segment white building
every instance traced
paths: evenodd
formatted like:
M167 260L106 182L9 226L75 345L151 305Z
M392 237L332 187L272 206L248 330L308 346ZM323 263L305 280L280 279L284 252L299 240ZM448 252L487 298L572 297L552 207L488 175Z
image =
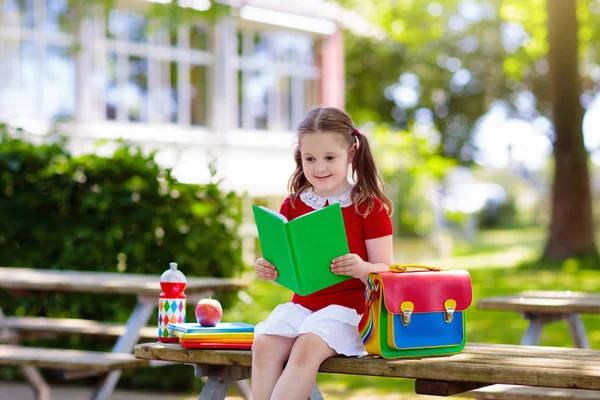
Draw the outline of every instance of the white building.
M120 0L108 14L100 12L90 15L78 26L66 0L0 0L0 120L40 135L46 133L57 118L67 118L63 128L72 138L73 152L110 151L110 144L98 150L96 140L122 138L150 149L159 149L158 161L174 170L175 175L184 182L205 182L209 174L207 165L213 158L226 188L256 196L286 194L286 182L294 168L291 152L295 127L308 110L317 105L344 106L343 36L340 28L362 29L362 34L372 34L362 19L324 0L220 0L231 6L230 15L211 24L198 20L170 31L153 23L144 12L152 3L147 0ZM209 0L179 0L180 6L201 9L214 6ZM71 47L80 39L81 46L76 52ZM167 3L172 0L152 0L156 3Z

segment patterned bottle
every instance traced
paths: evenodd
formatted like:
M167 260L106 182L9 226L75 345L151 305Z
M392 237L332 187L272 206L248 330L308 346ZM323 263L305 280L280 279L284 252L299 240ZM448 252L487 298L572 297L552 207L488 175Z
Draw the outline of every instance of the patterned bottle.
M158 329L158 340L162 342L180 342L178 338L168 331L168 323L182 323L186 322L186 296L183 291L186 285L186 279L183 273L177 269L177 263L173 262L170 265L170 269L165 271L161 276L160 281L160 285L162 289L159 300Z

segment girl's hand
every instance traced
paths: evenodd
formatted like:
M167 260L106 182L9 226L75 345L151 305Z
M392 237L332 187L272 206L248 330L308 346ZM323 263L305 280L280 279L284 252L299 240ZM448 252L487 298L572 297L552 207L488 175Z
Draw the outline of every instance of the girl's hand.
M254 268L258 279L263 280L273 280L277 278L278 274L275 266L263 258L260 258L255 261Z
M366 275L367 271L366 268L366 264L361 257L355 254L348 254L343 256L338 257L332 260L331 266L331 270L334 274L339 275L346 275L351 276L355 278L361 278Z

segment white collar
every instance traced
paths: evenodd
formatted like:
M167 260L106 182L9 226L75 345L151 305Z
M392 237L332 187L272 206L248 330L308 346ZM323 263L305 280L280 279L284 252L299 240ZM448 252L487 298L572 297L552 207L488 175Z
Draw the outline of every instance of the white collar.
M302 201L307 205L312 208L316 210L320 209L324 207L326 202L330 205L335 203L339 203L342 208L348 207L353 204L350 194L352 189L351 187L347 192L337 196L326 197L322 197L314 192L312 187L309 188L301 192L299 196Z

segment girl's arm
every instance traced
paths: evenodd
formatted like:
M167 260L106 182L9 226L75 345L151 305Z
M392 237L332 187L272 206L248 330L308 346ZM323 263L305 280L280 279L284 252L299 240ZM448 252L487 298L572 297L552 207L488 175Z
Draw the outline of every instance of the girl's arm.
M393 235L388 235L380 238L366 240L365 242L367 253L368 261L364 261L361 257L355 254L349 254L338 257L332 261L331 268L332 272L339 275L348 275L360 279L365 283L369 273L377 271L386 271L393 262Z
M367 257L368 261L364 262L365 266L365 271L364 278L360 276L360 279L366 282L367 276L369 272L386 271L390 268L388 267L393 264L393 235L388 235L386 236L374 239L365 240L365 244L367 252Z

